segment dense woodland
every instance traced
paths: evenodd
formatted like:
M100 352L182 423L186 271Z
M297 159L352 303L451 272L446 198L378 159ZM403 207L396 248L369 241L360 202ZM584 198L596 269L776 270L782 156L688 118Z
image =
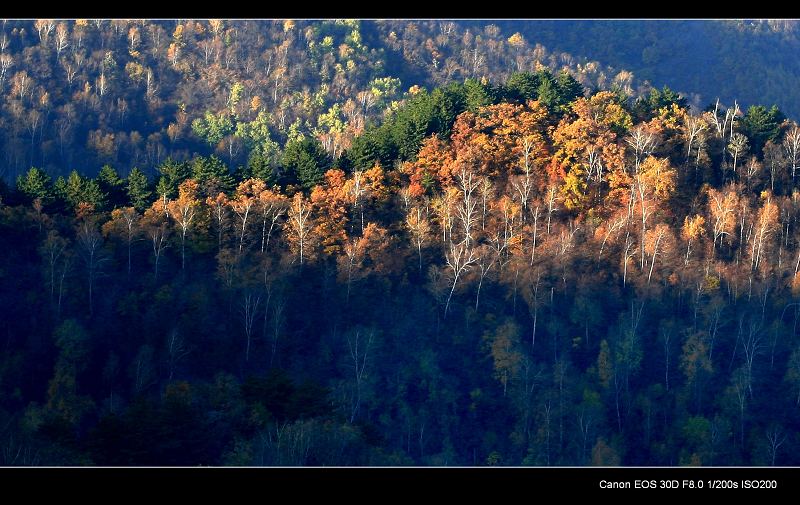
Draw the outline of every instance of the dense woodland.
M499 28L512 34L516 31L552 50L571 52L576 59L588 58L632 72L636 77L661 86L666 85L685 93L692 103L702 107L716 97L730 103L737 99L745 106L761 103L775 103L791 117L800 117L800 92L794 84L800 76L800 63L795 56L800 50L800 24L795 20L732 20L612 20L599 22L587 20L557 21L538 20L524 21L495 21ZM470 25L473 29L487 22L475 21Z
M236 80L204 96L197 78L176 140L159 140L160 159L123 150L105 159L75 140L91 120L109 126L108 104L90 84L88 104L78 115L63 156L103 166L94 177L66 162L44 132L17 153L26 166L10 184L0 186L0 332L0 465L774 465L796 464L800 440L800 129L776 107L714 102L705 112L688 108L687 99L666 87L631 97L622 85L599 89L577 70L536 63L519 40L520 69L492 59L484 68L505 68L491 79L462 66L445 76L418 62L427 80L381 102L382 91L358 89L364 81L344 79L342 123L323 106L295 110L288 86L275 101L257 83ZM226 55L236 37L275 35L267 44L325 43L325 28L351 37L314 64L333 71L360 29L353 22L272 23L262 32L220 21L154 23L191 72L224 73ZM58 59L56 29L85 30L84 44L125 47L138 23L56 23L52 31L39 21L41 39L30 53L43 55L42 69ZM126 121L168 130L146 118L169 115L133 98ZM420 49L391 20L374 28L395 33L403 59ZM202 40L218 41L206 67L198 50ZM446 23L422 22L419 26L447 34ZM236 73L252 54L239 48ZM282 130L278 103L289 103ZM115 93L144 93L121 83ZM118 122L114 139L131 128ZM3 128L8 144L15 130Z
M370 122L379 122L419 87L431 88L471 78L504 81L512 72L570 68L577 79L588 88L615 83L630 87L634 77L591 62L577 64L571 55L552 53L518 33L505 33L493 24L471 28L449 21L202 21L54 20L0 21L0 175L11 181L34 165L53 175L67 176L72 169L94 177L105 163L114 166L124 175L137 166L150 177L165 159L187 160L195 153L215 154L232 167L245 166L254 153L271 159L287 141L305 132L317 137L336 158Z

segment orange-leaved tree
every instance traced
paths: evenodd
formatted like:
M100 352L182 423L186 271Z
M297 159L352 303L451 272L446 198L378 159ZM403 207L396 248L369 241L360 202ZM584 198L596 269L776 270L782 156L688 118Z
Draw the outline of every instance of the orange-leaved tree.
M181 242L181 268L185 270L185 245L187 233L194 220L199 211L200 205L200 201L198 197L199 187L196 181L192 179L188 179L180 184L178 198L167 203L167 208L170 216L174 221L180 232Z

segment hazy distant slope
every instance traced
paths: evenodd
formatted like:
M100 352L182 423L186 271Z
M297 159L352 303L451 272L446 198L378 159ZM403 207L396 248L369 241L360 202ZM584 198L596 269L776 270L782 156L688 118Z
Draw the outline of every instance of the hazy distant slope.
M776 104L791 117L800 116L800 91L796 84L800 75L800 61L797 57L800 46L797 21L788 21L627 20L607 21L585 20L551 20L547 21L494 21L506 32L520 31L528 40L539 42L553 51L563 51L608 65L629 70L639 79L648 80L655 86L667 85L686 93L698 94L703 107L718 97L728 104L735 99L746 105L757 103Z

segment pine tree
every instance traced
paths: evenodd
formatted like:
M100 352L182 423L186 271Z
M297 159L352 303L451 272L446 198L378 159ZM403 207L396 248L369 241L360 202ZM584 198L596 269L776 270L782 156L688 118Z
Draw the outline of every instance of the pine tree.
M80 203L86 203L92 205L96 211L100 211L105 210L108 200L108 195L100 187L99 183L93 179L85 179L83 185L80 196Z
M753 153L762 154L763 148L767 141L776 141L781 133L780 126L785 117L781 111L774 105L769 109L762 105L758 105L749 107L746 114L742 120L742 129L744 134L750 141Z
M82 177L76 170L72 170L67 178L59 177L54 187L57 198L62 202L67 209L74 210L81 204L89 204L96 210L101 210L105 207L107 200L107 196L101 189L97 181Z
M558 103L561 110L570 103L580 97L584 96L584 90L582 85L567 71L561 71L555 80L558 87L559 98Z
M115 169L109 165L104 165L101 169L96 179L99 189L104 193L108 195L108 203L113 208L124 205L125 199L125 181L120 177Z
M35 167L31 167L25 175L17 178L16 186L18 191L31 201L38 198L45 204L51 202L53 198L53 189L51 186L51 178L43 171Z
M74 209L80 202L83 186L83 179L76 170L72 170L69 175L63 183L57 185L58 197L65 203L68 208Z
M539 88L541 84L540 73L522 72L516 72L509 77L504 86L504 100L524 103L528 100L535 99L538 97Z
M324 173L332 166L332 160L317 139L307 137L299 141L290 142L286 147L282 160L282 165L285 171L285 178L289 181L297 181L303 189L308 190L321 183L324 177Z
M555 80L549 72L542 71L540 79L540 84L538 88L538 98L540 102L547 106L549 110L554 110L561 105L561 98L558 86Z
M169 158L157 168L161 176L158 183L157 193L162 196L166 195L167 198L176 198L178 191L178 186L192 175L192 169L187 162L178 162Z
M128 177L127 184L127 195L132 206L142 213L149 205L152 192L149 188L149 183L145 174L137 168L133 168Z
M248 162L245 174L248 176L241 179L244 180L247 178L257 178L263 180L269 188L276 183L276 178L273 164L270 157L259 153L252 153Z
M191 163L191 175L198 183L206 196L214 195L220 192L231 192L235 186L235 181L229 170L227 165L214 155L207 157L199 156L193 159Z

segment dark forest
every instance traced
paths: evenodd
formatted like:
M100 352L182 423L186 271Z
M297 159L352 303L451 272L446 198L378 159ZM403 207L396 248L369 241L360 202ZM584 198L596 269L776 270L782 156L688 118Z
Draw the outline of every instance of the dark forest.
M797 465L800 446L800 128L776 103L743 105L714 98L698 108L685 93L636 79L633 73L544 48L531 33L509 32L493 24L437 21L35 21L2 21L0 60L2 179L0 190L0 465L503 465Z

